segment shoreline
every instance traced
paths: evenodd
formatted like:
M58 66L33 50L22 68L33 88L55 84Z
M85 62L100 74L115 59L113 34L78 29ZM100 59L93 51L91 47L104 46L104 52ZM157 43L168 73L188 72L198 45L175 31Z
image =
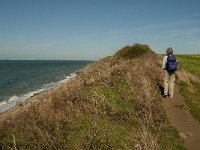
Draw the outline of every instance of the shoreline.
M29 98L25 99L25 101L16 103L14 106L2 112L0 112L0 123L5 120L5 119L9 117L13 117L19 113L24 111L28 111L28 108L37 103L42 102L41 100L40 102L40 98L43 97L48 94L53 93L51 92L55 91L63 86L64 86L75 79L80 72L80 70L78 70L72 73L63 80L58 81L59 84L43 90L37 93L35 93L31 96Z
M13 61L0 64L2 68L1 67L2 71L1 72L5 75L0 79L1 84L0 89L0 113L4 112L18 104L24 102L34 95L41 92L45 91L66 82L73 74L76 74L88 64L91 62L87 60L71 60L67 60L63 61L55 60L56 61L48 60L34 61L28 62L25 60L18 60L21 61L16 63L13 59Z

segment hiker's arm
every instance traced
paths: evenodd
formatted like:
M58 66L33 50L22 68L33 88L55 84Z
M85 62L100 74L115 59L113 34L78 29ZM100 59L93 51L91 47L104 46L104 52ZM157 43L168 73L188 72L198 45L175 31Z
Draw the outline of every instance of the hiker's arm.
M166 55L163 59L162 65L162 69L164 69L164 71L166 67L167 57Z
M176 59L177 67L177 71L175 73L176 80L179 76L178 73L179 75L178 71L179 73L178 68L178 63Z

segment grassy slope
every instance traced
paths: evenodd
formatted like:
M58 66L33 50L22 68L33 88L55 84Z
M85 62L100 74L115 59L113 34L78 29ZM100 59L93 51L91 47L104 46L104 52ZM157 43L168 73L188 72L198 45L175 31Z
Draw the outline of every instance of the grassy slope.
M177 55L177 57L179 64L180 67L179 68L180 70L184 70L192 74L189 78L190 82L182 82L180 83L181 87L181 91L184 96L185 96L187 105L189 106L191 110L190 110L194 117L198 119L199 123L200 121L200 82L197 80L200 79L200 55ZM194 78L197 77L198 79ZM185 77L183 78L188 78L186 77Z
M150 51L148 46L143 45L136 45L136 52L133 47L125 47L125 52L119 51L112 57L108 57L93 63L86 67L76 78L58 89L44 95L40 95L36 97L40 102L33 105L27 110L23 110L15 116L10 116L0 124L0 145L5 149L163 149L184 149L178 142L179 136L175 129L170 126L167 120L161 104L161 98L159 92L158 85L160 81L160 66L156 59L156 55ZM126 52L130 54L130 50L132 58L126 58ZM145 47L144 53L138 52L138 46L142 52Z

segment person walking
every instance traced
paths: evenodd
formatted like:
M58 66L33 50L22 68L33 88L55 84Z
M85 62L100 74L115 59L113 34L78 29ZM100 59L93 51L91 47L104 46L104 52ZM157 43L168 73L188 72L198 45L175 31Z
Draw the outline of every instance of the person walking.
M173 56L173 49L170 47L166 49L166 54L168 55L164 56L163 60L162 67L164 70L164 93L163 97L169 96L169 97L173 98L174 96L174 90L175 80L176 76L175 73L177 69L177 61L175 56Z

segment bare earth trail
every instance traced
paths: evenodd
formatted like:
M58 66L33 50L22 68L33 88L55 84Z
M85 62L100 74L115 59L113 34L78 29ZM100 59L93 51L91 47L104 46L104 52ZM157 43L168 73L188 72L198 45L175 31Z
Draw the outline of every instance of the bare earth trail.
M181 140L186 147L187 148L190 150L200 150L200 125L199 123L191 114L188 107L187 106L184 101L186 99L180 94L179 89L176 85L175 87L175 91L174 98L172 99L168 97L167 98L163 98L163 104L168 117L172 125L173 126L177 129L181 138Z

